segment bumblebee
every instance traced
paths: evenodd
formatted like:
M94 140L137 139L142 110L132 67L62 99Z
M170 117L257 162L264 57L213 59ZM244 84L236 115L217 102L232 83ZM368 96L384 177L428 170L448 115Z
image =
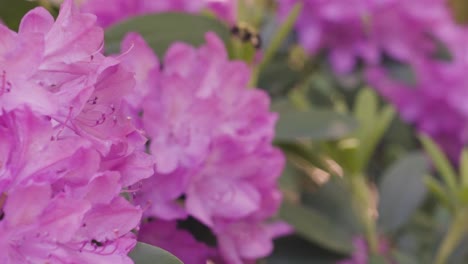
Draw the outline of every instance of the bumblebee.
M236 25L234 25L231 29L231 34L235 37L239 39L243 42L246 43L250 43L258 50L261 46L261 40L260 36L257 31L248 25L244 23L240 23Z

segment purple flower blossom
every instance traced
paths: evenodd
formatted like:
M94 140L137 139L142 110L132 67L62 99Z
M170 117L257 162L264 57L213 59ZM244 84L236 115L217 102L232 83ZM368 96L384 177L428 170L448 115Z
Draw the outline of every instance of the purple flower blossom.
M198 264L205 263L209 260L213 260L217 258L218 254L216 249L210 247L203 243L198 241L187 231L181 230L177 228L177 223L173 221L152 220L141 225L138 239L143 242L160 247L170 252L179 258L185 264Z
M221 256L226 263L241 263L267 256L272 250L271 241L275 236L291 230L283 227L270 229L265 221L276 213L281 200L281 195L276 185L276 181L284 165L284 157L272 144L276 114L269 112L269 98L264 92L248 88L250 73L247 65L239 61L229 61L224 45L213 33L207 33L206 44L197 49L184 43L175 43L170 47L161 63L163 67L155 79L150 77L159 66L156 59L138 36L130 33L124 41L123 49L132 45L132 52L152 62L138 69L143 72L136 72L135 76L149 76L137 81L137 89L141 89L141 95L138 99L141 109L130 107L132 111L143 112L141 123L151 141L150 149L156 160L156 172L151 178L144 180L135 201L147 209L144 214L148 217L170 220L181 219L191 216L210 228L218 239ZM250 242L253 247L248 252L242 247L236 225L247 228L246 236L250 235Z
M1 212L0 229L0 248L3 253L0 259L2 263L47 262L57 262L72 261L82 263L93 263L105 261L114 261L118 263L132 263L127 254L136 242L130 233L140 222L142 211L119 196L121 189L121 175L117 172L105 171L99 172L99 155L88 140L75 136L57 139L53 137L58 131L53 128L49 119L34 114L29 110L18 110L11 112L4 112L0 117L0 144L1 148L0 163L0 208Z
M277 211L281 198L276 182L284 164L284 157L272 144L277 115L269 111L269 99L265 92L247 88L250 77L249 67L240 61L230 62L222 41L212 33L206 35L207 43L198 49L178 42L170 48L161 64L140 36L131 33L122 44L123 54L108 58L102 54L103 30L96 26L96 16L79 13L70 0L63 3L56 21L42 8L33 9L23 18L18 34L0 24L0 180L0 263L40 262L109 263L132 263L127 255L137 241L131 230L137 229L143 215L166 220L174 220L192 216L212 230L219 240L218 249L212 249L190 238L189 234L176 229L175 222L158 220L144 225L145 231L139 237L156 245L163 244L182 258L195 261L193 253L183 248L171 249L171 243L164 244L158 237L164 237L164 231L174 231L173 240L185 240L190 245L200 249L196 259L222 258L226 263L244 263L263 257L272 251L272 238L290 231L283 223L266 223ZM145 153L145 144L148 137L151 141L149 148L154 157ZM121 192L137 192L126 201ZM198 12L196 2L191 1L189 9Z
M45 9L37 8L29 12L22 20L18 34L0 25L4 45L0 46L0 106L7 111L26 106L30 107L35 112L50 117L56 127L61 127L56 136L79 135L92 141L106 160L113 160L133 155L132 152L140 152L138 156L143 156L143 147L146 141L141 132L136 129L132 121L122 110L125 96L130 95L134 90L135 81L132 73L122 68L118 59L103 56L101 52L103 44L103 30L95 25L95 17L89 14L80 14L70 1L66 1L62 6L56 22ZM148 171L144 174L148 176L152 173L152 165L147 163ZM136 182L138 178L128 182Z
M156 0L158 1L150 0L85 0L81 7L83 11L91 13L96 15L98 19L98 23L102 26L106 27L134 16L146 14L165 12L173 12L178 11L192 13L198 13L205 9L208 9L221 19L231 23L235 21L236 16L237 0Z
M304 5L296 25L299 41L309 53L316 54L320 51L325 49L333 67L338 73L349 72L355 66L357 59L361 59L370 64L375 64L379 62L383 54L404 62L410 61L416 57L430 55L435 49L435 44L433 38L444 38L449 28L454 26L445 1L439 0L419 0L411 1L389 0L352 0L348 1L336 0L278 0L280 4L280 15L284 17L294 4L300 2Z
M427 134L436 140L450 157L454 161L458 161L461 150L468 141L468 110L465 103L468 99L468 94L467 90L468 80L466 76L467 64L462 61L445 62L432 60L418 60L411 64L413 70L417 80L415 85L408 84L391 78L386 70L381 67L376 67L368 70L367 78L371 85L377 89L384 97L396 106L404 120L413 125L420 131Z
M65 263L133 263L127 255L136 243L136 237L130 232L138 227L143 211L120 196L121 192L131 185L153 174L154 159L144 152L145 138L124 112L127 102L122 98L134 91L135 81L132 72L127 71L117 58L105 57L101 52L103 41L103 30L95 25L95 16L78 13L70 0L64 2L56 22L45 9L37 8L29 12L22 20L18 34L0 24L0 241L0 263Z

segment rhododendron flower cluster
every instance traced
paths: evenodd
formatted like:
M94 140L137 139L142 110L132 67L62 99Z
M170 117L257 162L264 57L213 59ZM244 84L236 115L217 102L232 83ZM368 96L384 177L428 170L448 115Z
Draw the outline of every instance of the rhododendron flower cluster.
M206 35L207 43L198 49L182 43L175 43L168 50L163 61L159 62L142 38L135 34L129 34L123 42L122 50L133 49L121 59L129 68L138 61L145 61L136 73L138 90L141 97L129 98L130 112L142 114L140 122L151 141L149 148L156 159L156 174L144 181L134 200L147 209L144 213L147 217L173 221L191 216L210 228L217 239L220 254L226 263L241 263L268 255L272 249L271 238L289 231L289 227L279 223L268 224L264 221L273 216L279 207L281 196L276 186L276 180L282 170L284 159L280 151L271 146L277 115L269 112L269 97L262 91L247 88L250 74L247 64L229 60L222 41L211 32ZM148 233L142 233L142 239L163 247L168 245L164 240L160 243ZM149 223L152 229L157 230L157 224ZM181 254L180 258L190 258Z
M235 21L237 5L236 6L237 0L152 0L84 0L81 6L83 11L95 14L98 18L98 23L102 26L106 27L119 22L125 19L138 15L165 12L182 12L197 13L207 9L221 19L231 23Z
M0 24L0 235L0 262L6 263L133 263L127 255L138 239L167 249L189 263L204 263L210 259L226 263L246 263L268 255L272 250L272 238L290 232L290 227L280 222L269 222L279 207L282 196L275 183L285 163L282 153L272 146L277 115L269 111L270 100L265 92L248 88L250 70L244 62L229 60L223 43L214 33L206 33L206 44L199 48L180 43L172 44L161 63L140 35L130 33L122 43L122 54L107 57L103 53L103 29L97 26L96 15L79 13L71 0L63 2L56 22L45 9L35 8L24 17L17 33ZM207 226L217 240L216 247L206 245L194 239L189 232L179 229L176 222L190 217ZM199 8L195 2L190 2L194 9Z
M359 58L369 64L375 64L381 62L382 56L386 55L401 61L411 61L413 57L424 56L433 53L436 47L433 39L446 34L447 27L453 27L453 23L445 0L416 0L412 1L390 0L352 0L348 1L336 0L278 0L280 8L280 16L284 17L294 4L302 2L302 10L296 25L299 41L309 53L316 54L322 50L326 50L331 63L336 71L341 73L348 72L354 68Z
M103 56L100 52L103 44L103 30L95 25L95 16L78 13L69 0L62 5L57 21L44 9L37 8L29 12L22 20L18 34L0 24L0 198L0 241L0 263L133 263L127 255L136 243L136 237L131 231L138 227L142 214L140 207L131 204L120 195L127 187L153 174L154 160L143 152L146 140L122 111L123 97L134 89L135 82L132 73L124 70L117 59Z
M466 63L458 62L456 63L452 62L420 60L413 63L412 67L417 77L417 83L411 84L390 78L386 69L382 67L374 67L367 72L369 82L378 89L378 91L398 108L403 119L410 123L414 124L418 130L428 134L436 140L453 161L458 161L460 153L465 143L468 142L468 111L466 102L468 101L468 80L466 75L467 67Z

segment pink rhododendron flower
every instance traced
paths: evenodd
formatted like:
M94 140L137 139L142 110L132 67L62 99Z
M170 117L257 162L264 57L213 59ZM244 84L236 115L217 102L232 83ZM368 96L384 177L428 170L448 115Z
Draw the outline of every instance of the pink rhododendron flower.
M184 260L197 262L215 259L234 264L253 261L271 253L273 238L291 230L281 223L267 223L278 209L282 196L275 183L284 165L284 157L272 144L277 115L269 111L270 101L265 92L248 88L250 73L247 65L239 61L229 61L223 42L211 32L206 35L206 44L199 48L180 43L174 43L161 63L140 36L130 33L122 44L122 54L111 57L103 55L103 29L97 26L95 15L81 13L67 0L63 4L56 20L42 8L33 9L22 19L19 31L15 33L0 24L0 236L1 263L133 263L127 255L136 243L136 237L132 231L138 229L143 215L157 219L144 225L139 235L140 239L169 249ZM208 227L219 241L217 248L211 248L193 239L188 232L178 230L175 221L191 216ZM185 8L191 12L198 12L209 5L226 13L222 3L190 1ZM149 11L180 9L181 2L144 3ZM128 200L122 197L122 192L129 192ZM128 3L128 11L137 4ZM186 241L186 247L181 247L181 241Z
M147 140L125 113L127 104L124 97L134 91L135 81L133 74L122 66L118 58L105 57L101 52L103 41L103 30L95 25L96 20L93 15L79 13L70 0L63 3L56 21L45 9L37 8L30 11L22 20L18 34L0 24L0 241L0 263L133 263L127 255L136 243L136 238L131 231L137 228L142 216L142 210L121 197L121 191L154 173L154 159L143 151Z
M95 25L97 19L92 15L79 13L69 0L62 5L57 21L53 22L53 18L45 9L37 8L29 12L22 20L18 34L1 25L3 44L0 48L0 104L4 110L10 110L27 105L35 112L51 117L55 125L61 127L60 135L76 134L89 139L107 160L129 156L136 151L142 152L146 140L123 111L123 98L133 92L135 83L132 73L122 68L118 59L106 57L100 53L103 43L103 30ZM152 173L152 165L148 164L147 175Z
M61 263L69 261L81 263L93 263L105 261L114 261L118 263L132 263L127 255L136 241L129 232L138 225L141 218L141 209L135 207L119 196L122 188L120 173L108 171L99 172L99 155L92 147L91 142L76 136L61 138L54 137L58 130L53 128L49 119L33 114L29 109L5 112L0 116L1 146L0 164L0 208L1 212L0 229L1 236L0 243L2 254L0 258L2 263L46 262Z
M466 76L467 66L466 62L460 61L451 61L451 62L431 60L419 60L411 64L413 70L416 77L416 84L412 85L398 80L392 79L384 68L376 67L369 70L367 76L369 81L380 93L397 107L403 119L414 126L420 131L427 134L436 140L453 161L458 161L461 150L468 141L468 109L465 104L468 99L468 94L467 90L468 80Z
M206 36L206 44L198 48L181 43L175 43L170 47L161 63L162 67L156 78L151 78L153 72L160 68L159 63L140 37L131 33L125 38L123 48L133 47L132 53L151 63L139 68L135 76L149 76L137 81L137 88L142 90L136 101L141 102L140 109L134 105L128 109L142 113L141 122L151 142L149 147L156 160L156 173L150 178L142 181L140 190L134 200L147 209L144 214L149 217L173 221L191 216L211 229L218 239L221 257L225 263L241 263L267 256L272 250L271 240L277 235L285 233L289 228L270 229L265 221L274 215L278 209L281 199L276 183L284 164L284 157L272 144L277 116L269 111L269 98L263 91L248 89L250 74L247 65L239 61L229 61L224 45L219 38L210 32ZM251 236L252 249L248 252L241 246L235 230L238 225L246 228ZM133 61L126 61L123 65L131 65ZM143 234L146 238L157 235Z
M378 0L352 0L348 1L336 0L278 0L280 5L280 14L284 17L294 4L300 2L304 5L296 25L299 41L309 53L314 54L325 48L330 61L335 70L340 73L350 71L355 65L358 59L362 59L367 63L373 64L378 63L384 54L401 61L411 61L413 57L427 56L433 53L435 49L434 38L445 38L447 28L454 27L446 2L442 0L419 0L411 1L389 0L382 1Z
M179 12L198 13L205 9L208 9L221 19L231 23L235 21L237 6L237 0L156 0L158 1L150 0L84 0L81 6L82 10L96 15L98 19L98 23L103 26L106 27L134 16L146 14L166 12Z
M198 264L205 263L209 260L213 260L217 258L217 253L216 249L210 247L203 243L198 241L187 231L178 229L177 227L177 223L173 221L151 220L149 222L142 224L138 237L139 241L157 246L170 252L180 259L185 264Z
M245 221L223 222L218 224L215 230L218 239L219 249L222 255L227 263L238 264L254 262L257 259L269 255L273 249L272 239L276 237L288 234L292 232L291 227L288 225L280 222L276 223L264 223L250 219L243 220Z

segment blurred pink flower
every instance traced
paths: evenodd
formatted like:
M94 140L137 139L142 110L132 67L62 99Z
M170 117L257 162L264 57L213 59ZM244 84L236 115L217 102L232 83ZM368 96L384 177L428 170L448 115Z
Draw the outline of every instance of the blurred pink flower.
M374 87L388 100L396 106L405 121L415 126L417 130L431 136L445 151L453 161L457 162L462 148L468 141L468 110L466 102L468 101L468 79L466 75L468 64L463 61L453 61L449 62L420 59L411 64L416 80L416 84L410 84L391 78L385 68L375 67L368 70L367 75L368 82Z
M308 52L314 55L322 50L326 51L331 64L338 73L348 72L354 68L358 59L362 59L365 63L374 64L379 63L383 55L387 55L394 59L406 62L411 61L414 57L429 56L435 51L435 45L434 38L445 38L447 25L454 27L446 2L442 0L417 0L411 1L389 0L351 0L347 1L337 0L278 0L280 5L280 16L284 17L294 4L300 1L304 6L296 24L299 41Z
M96 15L99 23L101 26L106 27L120 22L131 17L146 14L166 12L179 12L198 13L205 9L207 9L215 14L219 18L225 21L232 23L236 20L237 0L156 0L158 1L150 0L85 0L81 6L82 10Z

